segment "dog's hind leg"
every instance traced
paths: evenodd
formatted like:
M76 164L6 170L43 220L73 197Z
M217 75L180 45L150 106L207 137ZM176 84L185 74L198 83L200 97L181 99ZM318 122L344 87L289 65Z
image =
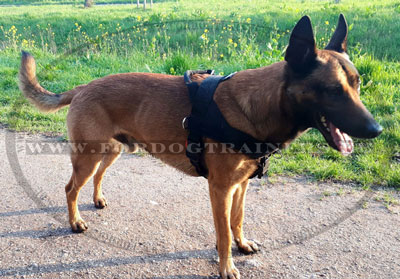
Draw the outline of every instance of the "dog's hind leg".
M81 232L86 231L88 227L85 221L81 217L78 208L78 204L77 204L79 193L81 189L93 175L100 163L101 159L101 155L96 148L90 148L90 146L88 150L94 150L93 154L85 154L75 153L71 155L71 159L73 167L73 173L69 182L65 187L68 206L69 218L69 222L73 231L76 232Z
M117 144L114 148L111 148L110 152L106 153L103 157L99 167L95 175L94 176L94 189L93 200L96 208L103 208L107 206L107 202L102 192L102 181L107 168L113 164L120 155L120 149L122 148L121 144Z
M247 240L244 236L243 229L244 210L245 204L246 193L248 185L248 180L246 180L240 184L233 196L232 202L231 217L231 227L234 239L239 249L239 251L245 254L249 254L257 252L259 249L256 244L252 241Z

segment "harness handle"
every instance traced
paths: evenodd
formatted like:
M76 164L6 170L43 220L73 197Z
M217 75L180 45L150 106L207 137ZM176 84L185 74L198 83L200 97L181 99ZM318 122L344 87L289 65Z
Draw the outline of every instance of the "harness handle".
M205 74L214 75L215 70L189 70L184 73L184 81L186 85L192 84L193 83L190 77L195 74Z

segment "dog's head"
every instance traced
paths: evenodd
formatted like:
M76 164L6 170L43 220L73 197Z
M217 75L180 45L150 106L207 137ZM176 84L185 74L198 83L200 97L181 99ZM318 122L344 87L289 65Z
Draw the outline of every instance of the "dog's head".
M360 78L357 70L346 53L346 47L348 28L344 16L340 14L338 25L330 41L323 51L317 49L309 16L304 16L293 29L290 39L285 58L287 62L286 71L286 93L290 100L291 106L298 114L300 126L317 128L322 134L330 146L346 155L353 151L353 143L349 135L358 138L374 138L382 132L382 127L376 122L371 114L362 103L359 96L360 92Z

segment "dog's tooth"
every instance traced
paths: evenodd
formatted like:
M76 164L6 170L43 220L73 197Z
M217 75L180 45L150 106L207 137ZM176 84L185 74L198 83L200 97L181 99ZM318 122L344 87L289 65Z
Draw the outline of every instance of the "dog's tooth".
M323 123L327 121L326 120L325 116L321 116L321 120Z
M326 127L328 128L326 128L328 132L330 132L330 128Z

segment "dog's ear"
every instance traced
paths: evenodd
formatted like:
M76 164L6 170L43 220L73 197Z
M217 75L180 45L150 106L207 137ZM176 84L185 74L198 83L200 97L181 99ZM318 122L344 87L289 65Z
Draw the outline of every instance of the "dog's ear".
M285 58L291 68L296 72L303 73L312 67L316 60L317 53L315 40L314 37L310 18L307 16L303 16L294 28L291 34L288 47L287 48Z
M337 27L330 41L326 47L324 48L328 50L333 50L339 52L346 52L347 50L347 42L348 26L345 18L343 14L340 14Z

